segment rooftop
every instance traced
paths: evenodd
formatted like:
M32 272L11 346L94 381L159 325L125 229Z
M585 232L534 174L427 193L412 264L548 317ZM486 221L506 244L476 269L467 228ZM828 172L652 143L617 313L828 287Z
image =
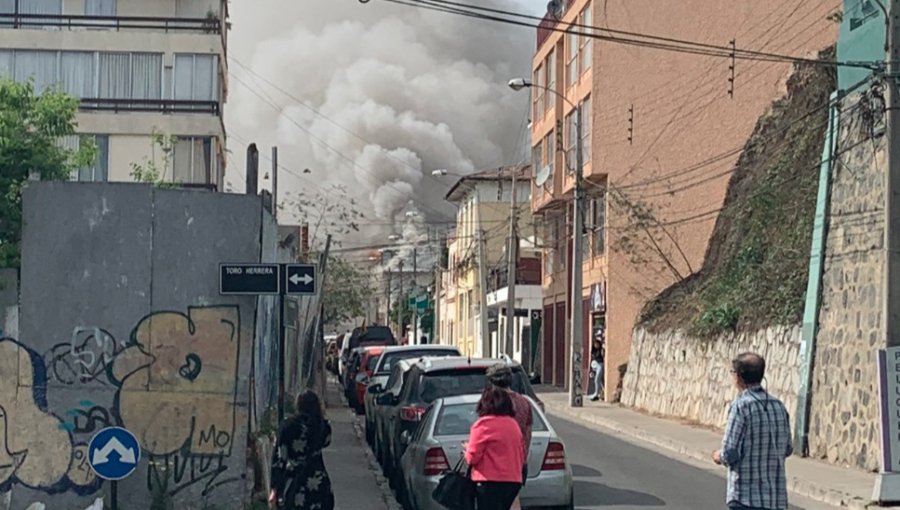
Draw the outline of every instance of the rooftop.
M525 165L500 167L492 169L484 170L460 178L450 189L445 196L446 200L455 203L459 202L474 189L475 185L479 182L488 182L511 181L514 171L518 179L525 181L531 181L531 166L527 164Z

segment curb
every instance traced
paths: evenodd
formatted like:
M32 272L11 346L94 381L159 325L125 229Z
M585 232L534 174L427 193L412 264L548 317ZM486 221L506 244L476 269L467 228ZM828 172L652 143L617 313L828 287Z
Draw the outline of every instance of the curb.
M548 411L556 415L576 422L589 423L641 442L650 444L692 459L704 462L709 461L709 452L703 452L691 447L685 443L679 441L659 437L639 428L626 426L613 420L591 414L581 414L571 411L567 406L545 402ZM856 510L862 510L867 508L871 502L817 483L790 477L787 481L787 488L789 492L838 507Z

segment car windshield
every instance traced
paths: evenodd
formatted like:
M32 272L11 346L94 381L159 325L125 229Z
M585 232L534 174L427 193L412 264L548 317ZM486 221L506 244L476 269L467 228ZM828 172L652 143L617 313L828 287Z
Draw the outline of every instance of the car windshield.
M459 354L456 349L439 350L433 349L421 349L419 350L411 350L395 352L388 352L383 355L384 361L378 372L380 374L385 374L390 372L393 365L400 360L420 358L426 356L455 356Z
M447 436L468 435L471 427L478 418L476 411L477 403L471 403L469 404L461 404L447 405L443 406L435 424L434 436L438 437L443 436ZM533 421L532 432L545 432L549 430L547 424L533 408Z
M366 370L368 371L372 371L376 368L375 367L377 364L379 357L378 355L373 355L368 358L366 365Z

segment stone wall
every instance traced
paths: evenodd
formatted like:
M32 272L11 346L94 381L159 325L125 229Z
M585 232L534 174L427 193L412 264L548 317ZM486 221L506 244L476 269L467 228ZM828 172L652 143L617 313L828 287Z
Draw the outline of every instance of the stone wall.
M864 109L855 108L859 95L843 104L838 150L842 153L832 172L831 198L828 212L826 246L818 331L814 366L809 437L810 455L838 464L877 470L880 456L875 350L884 344L882 325L883 224L883 173L886 169L882 137L871 140L868 133L871 127L861 113Z
M714 340L701 340L687 336L679 331L670 331L655 335L642 329L635 332L631 354L623 386L622 404L662 415L685 419L711 426L722 427L727 417L728 407L736 392L730 371L732 359L741 352L752 351L763 355L767 362L766 388L775 396L781 399L790 411L795 408L799 383L798 352L801 335L801 327L776 327L736 336L725 335Z
M0 338L5 337L18 337L18 294L19 290L18 279L18 271L15 269L0 269Z

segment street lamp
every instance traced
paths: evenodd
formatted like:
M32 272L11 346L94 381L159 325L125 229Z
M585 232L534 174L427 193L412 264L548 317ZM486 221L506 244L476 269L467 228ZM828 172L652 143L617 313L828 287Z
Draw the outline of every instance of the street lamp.
M585 197L583 181L582 112L581 107L573 103L562 94L545 86L537 85L523 78L516 78L508 81L508 86L516 92L526 88L535 87L552 93L559 97L576 111L575 133L576 139L576 153L575 184L573 206L573 229L571 291L570 302L571 314L570 343L571 347L572 377L569 390L569 406L574 407L583 407L582 385L583 377L582 363L583 357L583 311L582 307L583 255L584 212L583 205Z

